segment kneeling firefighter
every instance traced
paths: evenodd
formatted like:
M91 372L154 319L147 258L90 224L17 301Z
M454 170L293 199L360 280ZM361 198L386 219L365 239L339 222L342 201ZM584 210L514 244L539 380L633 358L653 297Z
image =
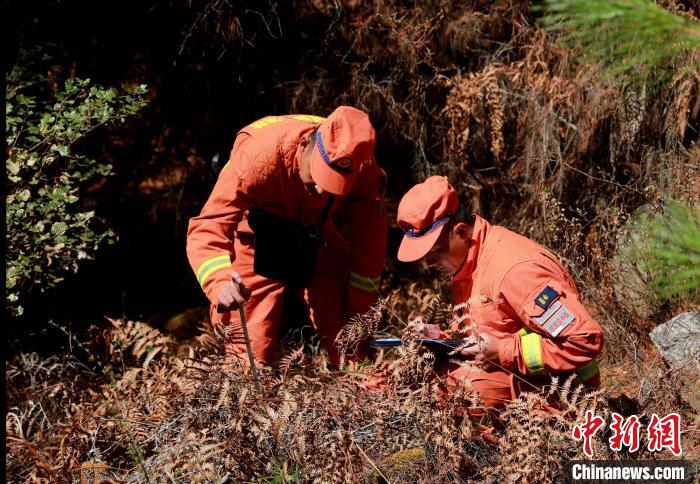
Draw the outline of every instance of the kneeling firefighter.
M485 407L497 410L523 392L534 391L551 384L551 376L571 377L577 383L594 388L600 386L600 375L596 359L604 344L603 330L591 316L581 300L576 284L564 265L547 249L534 241L468 212L467 207L460 205L457 193L445 177L434 176L408 190L399 204L397 219L405 234L397 255L400 261L413 262L424 258L430 267L450 277L455 306L454 321L448 333L438 326L417 321L418 328L426 337L442 339L478 337L479 344L461 350L461 354L469 361L459 366L450 362L436 371L446 376L448 391L463 383L482 395Z
M253 353L256 359L266 364L273 362L283 320L285 292L292 291L303 300L321 343L333 364L338 365L339 355L334 343L337 333L350 317L368 310L375 299L386 248L386 211L383 194L386 177L374 158L375 132L366 113L351 107L341 106L326 118L307 115L268 116L252 123L237 133L229 161L222 170L208 200L199 215L190 220L187 239L187 253L192 269L211 304L210 313L213 324L229 326L224 333L227 356L243 355L246 351L238 308L243 306ZM335 223L334 215L344 217L343 234Z

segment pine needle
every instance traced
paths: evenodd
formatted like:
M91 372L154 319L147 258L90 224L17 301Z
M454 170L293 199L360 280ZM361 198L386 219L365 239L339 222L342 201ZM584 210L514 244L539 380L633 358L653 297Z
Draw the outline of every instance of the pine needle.
M673 59L700 49L700 22L689 16L682 16L669 11L647 0L546 0L543 5L534 9L548 13L540 21L548 30L561 33L563 42L575 49L580 59L586 63L600 63L613 78L628 75L631 82L652 79L653 72L669 65ZM678 61L686 69L700 69L700 63L693 64L687 61ZM653 79L667 78L671 70L666 73Z

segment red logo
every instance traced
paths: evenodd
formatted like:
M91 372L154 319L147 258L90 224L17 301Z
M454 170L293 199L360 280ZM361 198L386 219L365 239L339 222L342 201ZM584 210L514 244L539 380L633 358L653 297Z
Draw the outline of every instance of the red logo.
M639 448L639 435L640 425L639 418L635 415L630 416L626 421L621 415L613 412L612 417L614 422L609 426L613 433L609 440L610 449L617 451L621 451L623 445L628 447L630 452L636 452Z
M660 451L664 448L668 448L673 454L677 456L681 454L680 434L680 414L672 413L661 419L656 414L652 414L650 422L647 429L648 435L648 450L653 452Z
M653 413L647 428L648 444L647 449L652 452L658 452L666 448L678 457L681 453L681 419L679 414L671 413L662 418ZM612 416L613 423L609 426L612 433L608 440L610 449L616 451L621 451L623 446L628 447L629 452L635 452L639 450L640 444L640 429L641 425L639 417L632 415L626 419L613 411ZM574 426L572 430L572 437L578 441L583 441L584 454L589 457L593 457L593 448L592 440L595 435L605 424L604 419L596 415L592 411L588 410L585 415L585 421Z
M584 440L584 452L588 457L592 457L593 455L591 439L600 428L605 425L604 419L598 416L594 416L593 412L587 409L586 414L586 420L583 424L575 426L572 431L572 437L576 440Z

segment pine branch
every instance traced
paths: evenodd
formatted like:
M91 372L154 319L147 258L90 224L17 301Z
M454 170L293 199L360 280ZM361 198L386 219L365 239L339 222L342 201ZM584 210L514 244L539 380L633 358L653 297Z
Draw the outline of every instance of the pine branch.
M650 79L653 71L669 65L671 61L683 55L690 57L691 52L700 50L700 23L696 19L675 14L647 0L545 0L542 5L535 8L548 14L539 19L548 30L561 33L563 42L575 49L580 60L586 63L599 63L613 77L628 75L631 81ZM678 62L686 69L700 69L700 62L694 64L687 60ZM667 74L655 78L668 78Z
M646 234L646 238L641 241L635 253L644 266L650 277L650 285L660 297L686 296L697 299L700 294L700 207L688 208L671 201L665 208L663 214L658 214L643 221Z

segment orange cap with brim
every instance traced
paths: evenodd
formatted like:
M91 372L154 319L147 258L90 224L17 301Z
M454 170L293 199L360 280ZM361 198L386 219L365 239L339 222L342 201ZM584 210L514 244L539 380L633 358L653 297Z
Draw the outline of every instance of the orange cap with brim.
M457 192L450 185L446 177L440 176L433 176L411 188L403 197L398 207L397 222L404 232L404 236L399 248L397 256L400 261L407 262L417 261L426 255L437 241L445 225L456 212L459 204Z
M362 164L371 157L375 146L375 131L366 113L355 108L347 106L340 106L327 117L320 125L316 133L316 143L312 154L310 170L313 181L324 190L336 195L344 195L350 192Z

